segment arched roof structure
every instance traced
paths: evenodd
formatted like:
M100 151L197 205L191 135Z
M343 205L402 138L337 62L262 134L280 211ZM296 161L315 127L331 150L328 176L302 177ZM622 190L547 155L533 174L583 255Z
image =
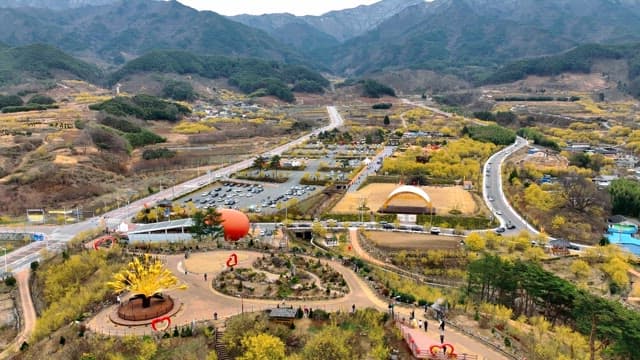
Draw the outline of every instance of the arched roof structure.
M430 198L426 192L419 187L407 185L404 185L397 188L391 192L383 204L381 209L387 209L392 202L403 196L409 195L410 197L415 198L423 201L421 205L425 208L431 209L433 206Z

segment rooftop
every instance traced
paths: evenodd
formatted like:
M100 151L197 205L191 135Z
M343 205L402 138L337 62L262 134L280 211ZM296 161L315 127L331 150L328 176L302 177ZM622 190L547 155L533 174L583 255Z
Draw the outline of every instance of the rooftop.
M135 229L127 233L129 234L140 234L158 231L180 228L193 226L193 222L191 218L185 218L187 219L182 219L162 222L146 224L142 224L136 225Z
M295 318L297 310L298 309L288 308L275 308L270 310L269 317L272 318Z

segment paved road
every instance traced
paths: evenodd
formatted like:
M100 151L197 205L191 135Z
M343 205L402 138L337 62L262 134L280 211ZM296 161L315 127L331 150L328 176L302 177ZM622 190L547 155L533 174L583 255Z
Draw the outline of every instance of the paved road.
M356 175L349 185L348 192L356 192L362 183L368 176L377 173L381 169L383 160L387 157L393 154L396 148L395 146L385 146L382 151L381 151L372 159L370 164L364 168L361 172Z
M147 204L151 204L164 199L177 197L193 191L209 184L218 178L227 177L231 174L250 167L257 156L256 155L239 162L217 170L210 173L171 187L112 211L103 215L109 228L116 228L121 222L129 219ZM30 232L41 232L45 234L48 242L54 250L61 243L69 240L79 232L99 227L99 218L95 217L79 223L61 226L28 227ZM281 155L288 150L309 140L311 136L316 135L323 131L328 131L343 125L345 121L334 106L328 106L327 110L330 120L330 124L290 142L277 147L261 155L267 157L275 155ZM20 260L14 256L7 258L8 267L13 271L17 271L26 267L30 262L39 258L39 252L42 248L42 243L35 242L22 248ZM17 228L0 228L0 232L16 232ZM1 257L0 264L3 264L5 258ZM21 226L18 230L26 229Z
M491 156L484 166L483 171L483 198L488 207L499 221L501 227L506 227L508 223L515 225L515 229L510 229L505 232L507 234L516 234L524 229L537 236L539 233L536 229L525 221L510 205L504 194L502 186L502 167L505 159L513 153L528 145L528 141L523 138L517 137L516 142Z

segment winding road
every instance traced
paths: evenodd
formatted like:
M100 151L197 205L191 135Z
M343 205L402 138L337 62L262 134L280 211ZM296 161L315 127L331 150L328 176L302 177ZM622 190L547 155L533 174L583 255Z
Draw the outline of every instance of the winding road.
M189 269L189 261L185 264L182 255L166 256L167 264L181 280L190 286L187 294L173 294L184 302L184 307L176 316L174 325L184 325L196 320L211 319L216 311L220 319L237 314L244 309L248 311L274 307L278 302L272 300L240 299L219 293L211 288L210 283L203 280L202 274L215 275L221 268ZM113 228L132 216L146 204L182 195L211 183L215 178L224 177L251 166L257 154L239 162L177 185L107 213L103 216L108 227ZM370 286L349 269L337 262L323 260L342 274L351 290L349 294L342 298L318 301L287 302L288 305L319 308L331 311L349 311L354 303L358 308L373 307L383 311L387 311L388 303L377 295ZM45 247L53 250L62 248L66 242L79 232L99 227L100 222L99 218L93 218L80 223L54 227L40 227L0 228L0 232L10 232L23 231L44 233L46 237ZM107 334L120 335L150 332L148 327L131 328L115 326L108 318L114 307L109 307L90 320L89 327L95 331ZM446 336L449 341L460 345L462 351L481 355L481 358L498 360L507 358L477 341L449 329ZM327 110L330 120L330 124L260 155L268 157L280 155L289 149L305 142L313 135L344 125L344 121L334 106L328 106ZM43 247L42 242L35 242L7 255L7 264L14 272L27 268L30 262L39 259L39 253ZM27 337L31 332L35 323L35 315L28 290L28 269L26 279L21 271L18 275L25 316L25 326L18 340ZM263 254L247 252L237 252L245 254L245 262ZM408 316L411 309L399 307L397 311L403 316ZM446 116L452 115L423 105L414 104ZM436 327L432 325L428 335L437 338ZM495 157L494 161L503 161L507 154L502 158ZM188 273L183 272L186 264ZM224 252L214 252L226 256ZM23 288L27 289L23 296Z
M485 164L483 168L483 196L485 203L499 221L501 227L506 227L508 223L512 224L516 228L506 230L506 235L515 235L524 229L534 235L538 235L540 233L518 214L509 203L503 191L502 178L502 168L504 162L510 155L528 145L527 139L517 137L515 143L492 155Z
M8 268L15 272L28 267L31 262L40 259L40 252L45 246L54 251L63 248L64 242L68 241L78 233L98 227L100 223L100 217L95 217L79 223L60 226L36 226L0 227L0 232L36 232L45 234L46 242L33 242L17 251L7 255L7 262ZM116 228L121 222L129 219L147 204L152 204L163 199L179 197L209 184L217 179L247 168L251 166L258 155L254 155L244 160L163 190L159 192L104 214L102 217L109 228ZM327 126L317 129L292 141L277 147L261 155L265 157L270 157L274 155L281 155L291 148L302 144L321 132L328 131L343 125L345 121L334 106L326 107L330 122ZM0 263L4 262L4 257L0 257Z

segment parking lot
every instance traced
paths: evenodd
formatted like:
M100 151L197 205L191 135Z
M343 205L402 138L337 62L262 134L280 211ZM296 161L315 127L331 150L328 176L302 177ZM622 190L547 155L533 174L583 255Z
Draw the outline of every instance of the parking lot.
M298 161L304 165L304 170L300 171L286 170L281 170L277 173L289 178L285 183L268 183L226 178L219 179L211 185L201 189L196 192L178 199L177 201L183 204L193 202L197 208L202 209L212 207L240 209L247 212L269 214L286 208L289 201L295 199L299 202L323 190L323 186L301 185L300 182L305 174L315 179L342 180L347 180L350 170L360 165L364 158L374 158L376 149L360 145L331 145L324 151L318 151L317 146L307 144L293 152L283 156L283 161L292 159ZM320 170L320 166L327 166L332 169L325 172ZM252 176L258 175L259 170L249 170ZM317 151L314 155L306 153L312 150ZM346 155L349 163L344 164Z
M318 191L318 187L314 186L291 185L287 183L279 184L265 184L245 181L227 180L214 184L213 186L202 189L197 193L179 199L179 203L184 203L193 202L198 209L205 209L211 207L217 207L239 209L257 213L270 213L285 208L287 202L292 199L302 200L314 193Z

